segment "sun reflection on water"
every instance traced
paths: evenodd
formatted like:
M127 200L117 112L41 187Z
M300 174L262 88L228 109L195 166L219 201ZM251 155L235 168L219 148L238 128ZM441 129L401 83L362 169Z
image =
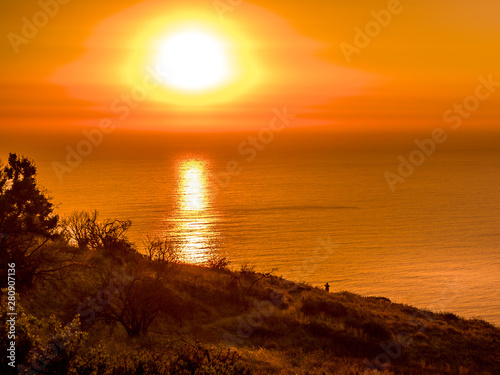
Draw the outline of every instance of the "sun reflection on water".
M209 252L214 245L215 240L217 236L214 231L215 217L212 211L209 189L208 178L208 160L196 158L197 159L187 158L179 162L177 171L178 175L177 207L173 221L178 244L181 247L184 261L194 263L200 263L205 261Z
M180 183L182 193L181 198L181 209L189 211L200 211L206 209L206 178L205 163L198 160L189 160L181 162L179 170L180 178L181 178Z

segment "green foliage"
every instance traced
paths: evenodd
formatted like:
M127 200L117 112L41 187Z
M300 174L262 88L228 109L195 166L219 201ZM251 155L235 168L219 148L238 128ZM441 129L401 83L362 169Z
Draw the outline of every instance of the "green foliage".
M28 361L30 351L34 348L38 347L41 343L40 333L42 326L42 322L33 315L25 312L25 310L19 301L17 301L16 306L17 317L16 318L15 332L16 336L14 341L16 345L16 363L24 363ZM2 323L0 326L0 337L3 337L0 341L0 349L2 353L6 353L11 340L8 336L8 326L5 322L12 317L7 315L7 299L6 294L3 294L1 304L1 311L0 318ZM0 358L0 363L3 369L8 369L6 355L2 355Z
M219 374L234 375L250 375L251 371L240 362L241 357L235 352L231 350L221 350L217 351L213 349L207 349L200 345L185 345L173 359L170 365L169 374L178 374L215 375Z
M145 375L249 375L253 374L247 367L242 364L241 358L236 352L229 350L217 350L199 345L184 345L173 351L158 350L152 351L139 348L113 357L109 356L105 347L101 344L96 348L90 349L84 358L80 357L75 361L67 374L95 374L134 375L138 374Z
M53 315L47 321L39 321L34 317L22 313L18 323L19 336L17 343L16 363L20 364L19 368L22 375L31 373L56 375L103 374L126 375L131 374L158 375L162 374L171 375L187 374L206 375L250 375L251 371L242 363L241 358L235 351L210 348L197 343L196 345L186 344L169 351L163 350L156 351L137 347L130 351L113 356L109 355L109 349L101 342L94 346L89 345L87 333L81 331L78 316L64 327ZM2 361L6 360L3 355Z
M75 317L73 321L64 326L52 315L48 321L44 321L38 325L38 329L27 333L30 336L38 337L34 342L27 358L23 361L18 361L19 365L18 367L23 374L29 374L35 371L39 374L64 375L70 373L79 357L83 344L87 338L87 334L81 331L80 326L79 317Z
M101 341L95 346L91 346L75 358L70 369L68 369L68 374L73 375L87 374L90 375L109 375L113 374L113 370L115 367L112 359L108 352L108 350Z

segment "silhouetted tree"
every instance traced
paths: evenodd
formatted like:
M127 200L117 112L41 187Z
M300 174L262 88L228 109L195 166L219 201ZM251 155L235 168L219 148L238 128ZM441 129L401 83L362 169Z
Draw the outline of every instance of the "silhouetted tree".
M171 316L178 322L182 317L182 310L179 305L179 298L159 280L151 277L141 277L135 276L130 282L126 283L115 289L108 296L108 302L103 307L103 311L99 316L107 322L113 322L120 323L124 328L130 337L135 337L146 334L151 325L155 320L160 312L164 313ZM110 277L108 276L105 280L104 286Z
M97 250L103 250L112 255L116 254L121 250L128 250L130 246L127 241L126 234L131 225L131 220L125 220L107 219L103 221L98 221L99 214L97 210L90 214L87 223L87 231L89 239L89 244L92 249Z
M147 240L143 241L146 251L147 257L148 257L152 267L156 274L156 279L162 279L175 270L174 266L181 262L181 248L168 237L163 238L147 236Z
M224 256L213 250L209 252L208 257L206 261L207 266L213 269L220 270L228 270L228 268L230 261Z
M18 283L18 287L30 287L36 277L48 272L45 266L43 250L46 243L57 236L58 216L53 214L53 205L46 193L37 185L36 176L36 168L34 162L25 157L19 157L13 153L9 153L8 165L0 168L0 258L5 261L15 263ZM4 274L6 267L1 267L1 286L5 285L7 278Z
M160 262L171 263L179 263L181 256L181 251L177 245L171 240L167 237L163 238L153 237L147 236L147 240L144 243L149 260L152 261L156 260Z
M131 246L127 239L126 234L131 225L131 220L121 220L111 219L99 220L99 213L96 209L93 213L81 212L74 212L62 221L70 240L77 244L80 249L89 249L101 251L109 255L122 255L132 250Z
M81 211L75 211L65 218L62 222L62 224L66 231L66 233L70 240L74 242L80 249L87 249L90 243L90 239L88 233L88 223L90 216L87 212Z

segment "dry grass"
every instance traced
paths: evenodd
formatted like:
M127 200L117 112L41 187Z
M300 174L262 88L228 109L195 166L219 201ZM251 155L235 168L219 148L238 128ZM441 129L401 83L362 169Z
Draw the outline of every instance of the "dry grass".
M88 361L97 374L114 371L119 374L156 373L216 374L377 374L377 365L384 364L382 374L500 374L500 329L480 320L465 320L451 313L434 313L391 302L383 297L363 297L347 292L331 293L303 284L295 284L270 274L259 274L247 266L238 271L181 264L159 264L137 254L130 254L118 260L97 253L80 255L83 266L70 277L55 286L45 285L20 297L27 313L43 321L53 314L63 324L72 320L81 301L98 294L110 272L118 267L123 268L130 277L156 283L156 287L148 292L153 300L147 300L143 294L131 294L131 303L136 309L146 302L159 309L147 331L136 337L129 337L121 323L106 314L107 304L97 311L91 324L81 324L87 337L70 366L83 366L81 362ZM39 342L48 341L41 330L37 335ZM129 353L127 361L119 362L123 352ZM116 304L119 294L114 294L110 304Z

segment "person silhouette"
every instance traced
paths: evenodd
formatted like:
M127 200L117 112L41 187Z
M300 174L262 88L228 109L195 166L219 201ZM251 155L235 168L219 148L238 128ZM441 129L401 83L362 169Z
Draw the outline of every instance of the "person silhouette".
M330 287L328 283L328 282L324 285L326 292L329 292Z

